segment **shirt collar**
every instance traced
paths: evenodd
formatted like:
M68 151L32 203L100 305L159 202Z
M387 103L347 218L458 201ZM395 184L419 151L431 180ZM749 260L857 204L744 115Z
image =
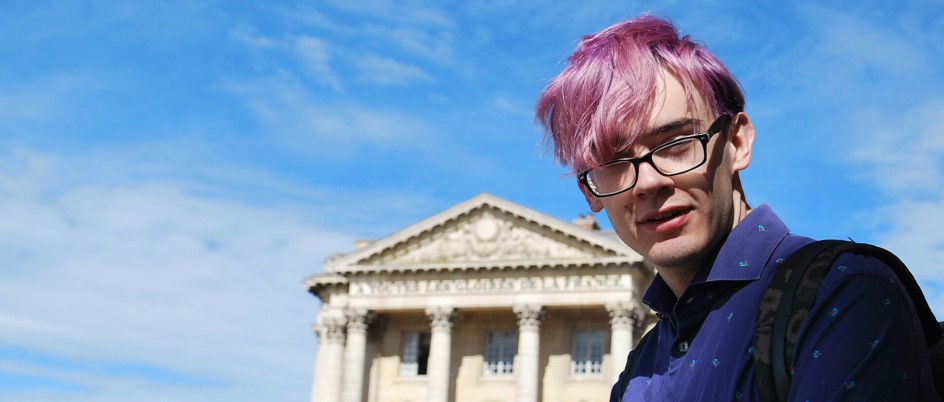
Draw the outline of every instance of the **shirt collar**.
M788 234L789 230L768 205L764 204L754 209L733 229L724 242L708 271L702 270L693 279L692 284L720 281L745 281L758 279L774 251L784 237ZM657 312L672 312L677 299L674 294L658 273L641 300Z

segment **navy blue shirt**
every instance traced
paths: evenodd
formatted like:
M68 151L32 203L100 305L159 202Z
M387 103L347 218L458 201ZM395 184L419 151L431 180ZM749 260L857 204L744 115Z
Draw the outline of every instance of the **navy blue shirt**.
M678 299L658 274L642 299L660 318L649 338L631 353L641 353L622 401L758 401L751 353L755 320L761 299L779 262L812 239L793 235L768 206L764 205L755 209L730 233L710 267L701 270ZM793 376L789 401L939 401L933 384L924 337L907 293L889 268L875 259L852 255L842 255L826 275L817 294L816 302L801 330L792 363Z

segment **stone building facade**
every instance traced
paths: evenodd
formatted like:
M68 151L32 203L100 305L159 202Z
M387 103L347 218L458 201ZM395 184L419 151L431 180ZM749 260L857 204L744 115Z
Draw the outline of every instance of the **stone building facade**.
M319 342L312 397L313 402L571 402L607 400L610 388L625 364L626 356L652 318L648 309L640 304L641 294L653 276L652 268L613 235L600 232L589 216L570 224L488 194L482 194L382 239L358 244L354 251L326 259L324 273L305 280L305 287L322 301L315 327Z

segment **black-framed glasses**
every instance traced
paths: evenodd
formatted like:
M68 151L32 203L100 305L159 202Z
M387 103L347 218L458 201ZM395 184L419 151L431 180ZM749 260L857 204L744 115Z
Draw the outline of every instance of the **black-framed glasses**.
M648 162L657 172L664 176L673 176L688 172L704 164L707 159L707 144L712 136L722 131L727 125L731 118L731 114L725 113L717 117L706 132L680 137L659 146L642 156L633 158L620 158L609 161L597 168L585 171L578 175L578 180L589 189L592 194L597 197L604 197L616 195L631 189L637 184L639 165L644 162Z

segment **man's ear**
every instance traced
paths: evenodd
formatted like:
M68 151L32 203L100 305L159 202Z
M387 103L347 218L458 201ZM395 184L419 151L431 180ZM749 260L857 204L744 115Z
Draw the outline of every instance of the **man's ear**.
M743 112L736 114L734 125L731 129L730 142L734 149L734 153L732 161L732 166L735 172L746 169L749 165L751 157L752 146L755 136L755 130L747 114Z
M584 184L577 180L577 184L579 188L583 194L592 212L598 213L603 209L603 205L597 197L592 194L588 188Z

